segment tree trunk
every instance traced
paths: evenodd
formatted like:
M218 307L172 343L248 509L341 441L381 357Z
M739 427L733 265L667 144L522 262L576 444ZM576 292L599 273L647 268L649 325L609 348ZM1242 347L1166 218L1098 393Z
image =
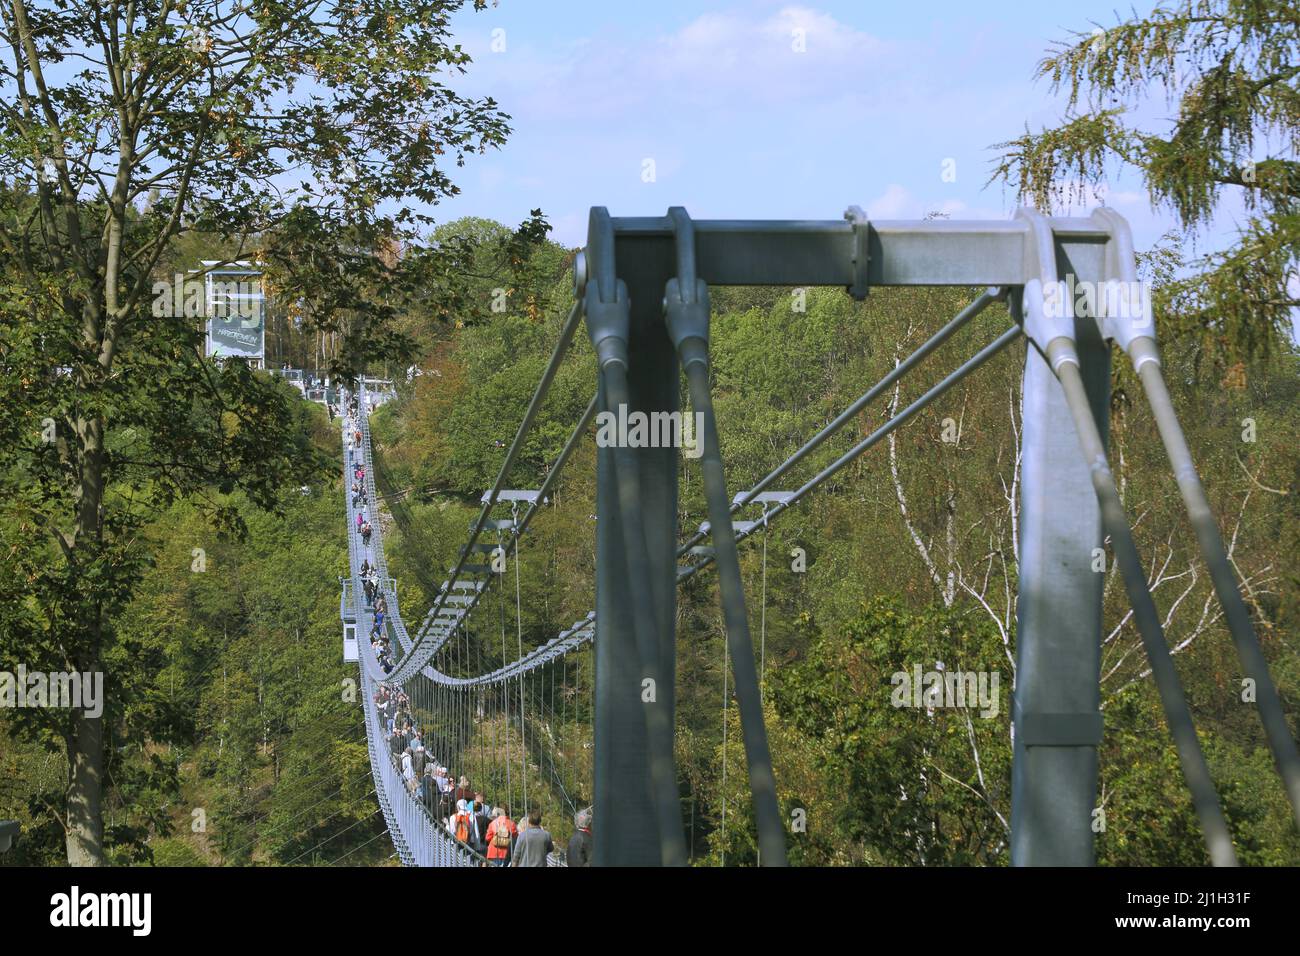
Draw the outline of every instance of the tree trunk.
M104 765L102 716L92 718L79 709L73 713L71 731L66 738L69 769L66 796L66 847L68 863L72 866L98 866L103 864L103 827L102 804ZM101 512L104 486L104 421L97 416L78 420L78 431L82 448L82 458L74 543L90 551L97 561L102 540ZM88 645L83 657L74 654L74 666L85 674L99 671L103 633L101 609L97 604L88 614Z
M67 736L69 767L66 795L66 849L69 866L103 866L103 824L102 809L103 769L103 736L102 717L89 717L82 711L74 711L72 732Z

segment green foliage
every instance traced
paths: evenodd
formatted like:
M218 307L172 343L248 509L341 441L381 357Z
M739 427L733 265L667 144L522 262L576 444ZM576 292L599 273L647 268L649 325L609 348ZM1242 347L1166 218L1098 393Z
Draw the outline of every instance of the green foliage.
M1013 186L1019 196L1045 209L1055 201L1077 199L1115 168L1132 167L1142 176L1153 205L1173 213L1185 233L1210 222L1232 189L1250 212L1231 247L1184 263L1187 274L1164 286L1154 303L1164 337L1188 337L1219 371L1249 357L1285 351L1298 301L1288 284L1295 274L1300 237L1300 40L1294 4L1285 0L1177 0L1110 26L1076 33L1041 60L1037 72L1056 90L1068 90L1068 110L1061 124L996 146L1004 151L992 176ZM1142 105L1162 91L1174 117L1155 130L1141 119Z
M514 280L549 227L536 209L518 229L428 241L432 219L409 204L433 205L457 191L446 168L504 142L508 118L491 99L461 97L443 79L465 71L470 57L449 38L450 16L465 4L440 0L230 7L217 1L106 6L79 0L37 6L17 0L0 11L0 304L0 439L11 453L0 468L0 664L106 673L111 709L101 719L52 710L20 715L14 722L61 737L68 760L64 821L70 862L99 863L105 855L104 790L119 757L103 748L147 692L122 645L120 622L155 557L145 544L150 524L179 501L199 503L214 530L240 536L250 522L242 503L280 514L284 490L321 479L325 463L303 408L288 389L239 361L218 363L203 357L201 322L156 308L154 286L200 249L226 261L252 259L262 270L277 308L276 327L300 323L338 372L410 355L416 345L402 324L412 311L445 319L468 302L467 266L500 255L494 277ZM236 685L230 699L155 698L143 720L179 724L208 716L230 727L233 745L216 759L235 814L252 770L250 696L256 691L260 721L266 676ZM134 821L107 832L108 841L139 846L142 831Z
M911 613L892 600L875 599L839 633L813 638L804 661L776 672L772 683L775 709L812 748L815 769L828 777L830 790L847 795L833 815L824 807L810 807L809 828L832 825L840 839L857 846L868 862L917 865L1001 863L1006 860L1010 793L1009 682L1004 682L1007 665L998 633L979 609L938 607ZM996 695L990 682L987 712L970 705L962 709L913 707L902 683L886 694L894 674L935 671L940 662L946 670L1000 675Z
M181 840L168 838L154 841L152 845L153 855L153 865L160 867L188 867L207 866L207 862L193 846Z
M178 502L144 531L156 559L117 621L118 727L130 745L114 749L105 837L111 862L175 865L330 862L346 853L350 863L364 864L387 854L379 832L359 708L344 699L344 680L356 674L339 659L338 576L346 564L339 528L343 517L337 481L306 494L286 488L277 517L240 500L231 502L249 529L243 540L216 538L200 509ZM50 736L40 745L18 728L6 724L0 816L19 818L24 831L17 853L4 862L61 862L63 835L54 814L64 772L63 748ZM192 547L206 548L207 570L193 572ZM194 810L203 810L206 827L194 831Z

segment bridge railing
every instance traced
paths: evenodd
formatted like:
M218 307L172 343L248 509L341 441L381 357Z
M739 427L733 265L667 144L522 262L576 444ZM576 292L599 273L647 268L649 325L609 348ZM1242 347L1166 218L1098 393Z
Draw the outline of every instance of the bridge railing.
M373 608L367 605L360 575L360 565L367 554L381 571L379 575L389 608L389 622L400 623L400 616L383 555L382 538L377 514L372 515L372 536L370 547L366 546L356 525L357 508L353 507L351 486L356 461L365 463L368 501L374 502L372 477L373 469L369 454L368 427L362 427L367 439L362 448L349 455L350 436L346 434L348 417L341 415L345 469L344 491L346 499L351 585L344 593L353 600L352 609L358 630L360 688L370 763L377 797L396 851L403 864L418 866L476 866L482 860L452 835L407 788L405 781L394 765L388 745L385 722L376 708L377 676L383 674L370 643L369 633L374 620ZM359 403L359 420L365 422L364 403Z

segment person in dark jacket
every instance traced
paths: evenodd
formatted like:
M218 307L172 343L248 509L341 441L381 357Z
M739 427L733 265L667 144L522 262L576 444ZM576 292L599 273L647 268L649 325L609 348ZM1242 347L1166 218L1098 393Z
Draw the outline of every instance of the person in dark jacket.
M436 784L432 773L433 767L431 763L426 763L425 772L420 778L417 793L418 799L431 813L436 805Z
M586 867L590 865L592 842L591 832L592 814L591 807L578 812L574 819L576 829L569 840L567 850L567 866L572 867Z
M492 821L489 809L486 804L482 793L476 793L474 799L470 805L470 812L473 818L471 831L472 835L471 846L478 853L486 856L488 849L487 833Z

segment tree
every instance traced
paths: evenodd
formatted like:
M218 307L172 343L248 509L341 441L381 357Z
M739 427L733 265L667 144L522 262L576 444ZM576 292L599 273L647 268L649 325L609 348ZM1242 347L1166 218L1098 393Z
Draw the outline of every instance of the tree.
M1205 356L1222 365L1269 352L1289 339L1292 312L1300 303L1295 286L1300 223L1300 15L1290 0L1182 0L1104 29L1075 33L1040 62L1036 75L1049 78L1053 90L1068 89L1068 108L1062 124L997 145L1005 150L992 177L1013 185L1021 196L1044 208L1054 200L1070 199L1099 184L1109 171L1129 167L1141 173L1153 205L1174 213L1183 232L1207 225L1219 210L1229 189L1237 190L1249 214L1231 247L1185 263L1188 273L1155 296L1156 319L1165 335L1197 338ZM1167 130L1143 129L1139 108L1158 87L1178 109Z
M122 707L120 675L132 663L113 653L115 620L150 561L136 534L158 509L183 496L206 500L215 528L238 533L243 522L224 496L241 489L259 507L276 510L278 488L308 480L323 464L282 391L238 361L219 366L203 357L195 318L153 312L156 270L176 241L192 231L213 236L260 263L274 289L314 329L344 334L337 370L346 373L407 346L391 321L418 278L427 294L454 259L417 247L397 256L429 219L407 203L432 204L456 191L443 164L502 143L508 120L491 99L463 99L439 78L464 71L469 57L448 38L449 15L464 3L411 0L295 4L168 0L143 3L6 0L0 7L0 436L10 456L1 472L0 655L48 671L106 672L109 706L103 717L45 709L16 718L56 736L67 752L68 772L62 820L70 864L100 864L104 857L105 736ZM535 216L522 236L541 230Z
M793 829L788 842L803 862L903 865L993 865L1006 862L1008 844L1010 744L1008 736L1010 689L993 676L1003 671L1001 639L978 608L935 606L911 612L887 597L860 604L856 615L831 634L806 627L807 657L773 670L769 699L774 718L774 753L787 819L797 806L805 809L807 829ZM730 787L727 828L713 835L715 851L726 845L729 860L753 860L743 772ZM980 688L969 697L956 695L957 677L970 677ZM955 678L950 690L943 681L945 675ZM924 672L926 684L912 682Z

